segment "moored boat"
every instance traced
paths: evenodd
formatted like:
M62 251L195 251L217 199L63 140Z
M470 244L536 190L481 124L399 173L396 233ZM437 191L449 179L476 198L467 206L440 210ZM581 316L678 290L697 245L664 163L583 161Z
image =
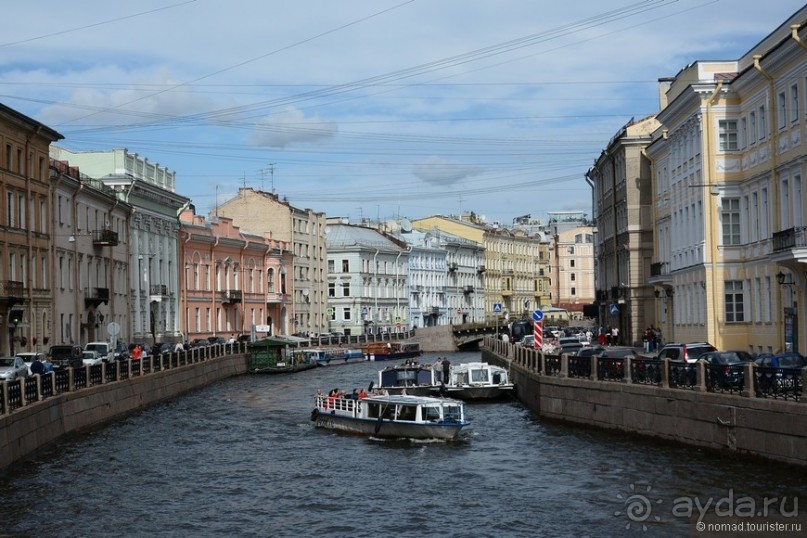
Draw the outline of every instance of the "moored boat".
M314 368L316 367L316 361L307 356L297 356L290 348L290 341L276 337L267 337L248 344L249 364L248 372L253 373L271 374L292 373Z
M442 395L467 401L472 400L492 400L507 397L513 393L514 385L510 382L507 369L484 362L468 362L450 366L449 383L439 386L436 392ZM439 374L435 370L435 375Z
M507 370L501 367L484 362L470 362L451 365L449 371L448 382L445 383L442 361L438 359L433 365L413 363L390 366L379 371L378 384L379 390L385 390L392 394L404 394L443 396L466 401L477 400L493 400L507 397L513 393L514 385L510 382Z
M361 362L367 360L361 350L355 349L333 348L304 348L295 350L291 353L295 355L305 356L305 360L313 360L317 366L323 366Z
M394 360L418 357L423 354L419 343L415 342L373 342L363 345L362 352L368 361L379 361Z
M360 399L318 395L315 400L315 408L311 414L311 419L317 427L382 438L441 439L449 440L458 438L462 430L470 424L465 419L464 406L462 402L450 399L408 395L374 395Z

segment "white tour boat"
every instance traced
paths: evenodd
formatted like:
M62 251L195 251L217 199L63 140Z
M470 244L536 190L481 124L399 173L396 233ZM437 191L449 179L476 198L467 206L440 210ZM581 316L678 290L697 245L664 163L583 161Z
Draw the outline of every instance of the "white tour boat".
M320 395L316 397L315 408L311 414L311 419L317 427L383 438L442 439L457 439L462 429L470 424L465 419L463 403L455 400L420 396L392 394L394 395L374 395L361 399L354 399Z

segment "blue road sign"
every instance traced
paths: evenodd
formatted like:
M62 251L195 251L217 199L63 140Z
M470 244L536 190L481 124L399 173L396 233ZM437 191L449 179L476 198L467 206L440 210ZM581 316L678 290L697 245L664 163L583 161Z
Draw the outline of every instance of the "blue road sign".
M616 314L619 312L619 308L617 305L612 303L609 308L611 314Z
M493 306L493 312L496 313L501 313L502 311L502 307L501 303L494 303Z
M540 322L543 320L544 316L543 312L540 310L535 310L532 314L532 319L536 322Z

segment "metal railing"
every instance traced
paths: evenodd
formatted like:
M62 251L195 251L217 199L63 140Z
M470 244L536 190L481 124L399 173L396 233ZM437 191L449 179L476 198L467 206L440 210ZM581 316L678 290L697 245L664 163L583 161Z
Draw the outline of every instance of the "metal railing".
M246 352L246 343L236 343L202 347L180 352L169 352L136 360L129 359L76 368L69 367L57 369L49 373L30 376L13 381L0 383L0 415L10 414L16 410L62 394L73 393L106 383L122 382L134 377L157 374L162 371L199 363L227 355Z
M620 382L629 384L654 386L660 389L682 390L732 395L753 398L770 398L800 402L807 379L807 368L778 368L758 366L751 362L734 365L710 365L703 360L691 363L638 355L621 358L613 358L597 356L585 357L544 354L541 350L505 342L491 335L486 335L483 340L483 348L536 374L589 380L595 382Z

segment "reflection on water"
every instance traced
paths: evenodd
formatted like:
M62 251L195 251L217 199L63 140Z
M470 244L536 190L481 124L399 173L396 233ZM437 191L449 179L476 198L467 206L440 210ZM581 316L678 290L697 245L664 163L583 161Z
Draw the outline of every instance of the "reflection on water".
M383 363L361 363L320 368L285 376L243 376L227 380L43 450L0 480L0 498L4 507L0 530L10 536L404 536L611 536L648 528L656 537L694 533L694 524L671 513L676 498L722 499L732 490L734 496L804 498L803 473L787 468L621 434L543 421L515 401L466 405L472 426L469 439L462 442L380 441L313 428L309 419L316 389L353 389L376 380ZM450 354L451 363L479 359L479 353Z

